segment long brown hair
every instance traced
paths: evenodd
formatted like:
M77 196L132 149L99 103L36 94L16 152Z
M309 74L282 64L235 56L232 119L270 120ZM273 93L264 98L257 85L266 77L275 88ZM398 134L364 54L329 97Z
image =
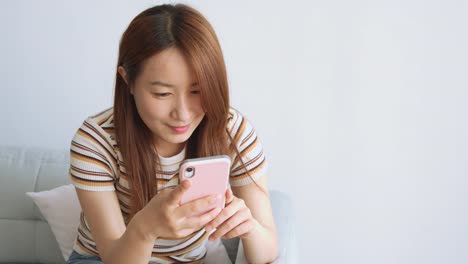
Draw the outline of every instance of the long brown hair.
M116 76L114 107L114 118L116 138L123 158L127 176L132 190L132 212L130 217L143 208L147 203L157 192L156 171L159 165L159 159L152 142L152 133L141 119L137 111L134 99L130 92L131 87L142 70L142 65L146 59L168 48L177 48L184 54L191 65L201 89L201 102L206 113L204 118L187 142L187 158L225 154L229 154L233 151L239 152L231 146L232 141L226 130L229 108L229 95L226 69L220 45L213 29L207 20L197 10L182 4L176 5L160 5L147 9L134 18L121 38L119 50L118 65L123 67L126 72L128 85L117 71Z

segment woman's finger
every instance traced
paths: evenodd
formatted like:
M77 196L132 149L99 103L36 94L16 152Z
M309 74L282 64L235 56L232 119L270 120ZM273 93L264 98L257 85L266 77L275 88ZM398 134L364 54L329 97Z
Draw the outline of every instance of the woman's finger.
M251 219L245 221L232 230L228 232L224 235L221 237L224 239L228 239L236 237L240 237L244 236L248 234L252 231L254 227L253 222Z
M234 202L232 202L225 207L218 215L218 216L209 223L208 223L206 227L208 232L209 231L213 230L212 229L216 228L232 216L243 207L244 203L243 200L238 199Z
M242 210L238 211L232 216L221 224L214 233L210 235L210 240L214 240L219 238L226 234L237 227L239 225L249 219L247 210Z
M204 227L208 222L212 220L219 214L222 209L220 208L213 208L213 209L203 214L186 218L183 222L183 228L191 229L194 230L198 230Z
M222 195L209 195L186 203L177 208L176 209L175 214L180 217L188 217L196 215L200 215L200 213L206 212L216 207L216 203L222 199Z
M231 189L232 188L228 188L226 191L225 195L226 197L225 204L227 205L231 203L233 201L234 197L233 193Z
M180 201L184 193L189 189L191 185L191 181L187 179L187 180L182 181L179 185L177 185L175 189L170 193L168 198L167 203L173 206L179 206Z

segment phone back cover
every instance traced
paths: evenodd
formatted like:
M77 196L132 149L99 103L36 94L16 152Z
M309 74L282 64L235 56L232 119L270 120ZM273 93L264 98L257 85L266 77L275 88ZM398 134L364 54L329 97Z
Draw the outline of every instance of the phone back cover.
M181 205L189 201L193 200L214 194L222 194L222 199L218 201L215 207L223 208L225 203L225 193L228 183L230 168L230 161L227 157L222 159L208 159L201 162L192 162L188 161L180 166L179 178L181 182L185 179L184 174L186 167L194 167L195 171L194 176L190 178L192 185L183 196L181 200Z

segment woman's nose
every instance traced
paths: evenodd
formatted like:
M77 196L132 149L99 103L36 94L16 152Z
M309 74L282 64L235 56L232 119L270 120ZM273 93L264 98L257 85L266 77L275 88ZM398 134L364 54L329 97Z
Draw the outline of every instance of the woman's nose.
M182 121L188 121L188 120L190 116L190 110L188 98L180 97L177 101L173 110L174 118L175 118Z

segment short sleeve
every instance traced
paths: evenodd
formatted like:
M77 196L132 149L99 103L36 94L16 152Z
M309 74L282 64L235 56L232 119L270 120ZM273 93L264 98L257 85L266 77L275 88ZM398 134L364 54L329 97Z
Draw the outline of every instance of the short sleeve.
M70 163L69 176L73 185L77 188L90 191L115 191L114 184L116 180L116 164L115 151L109 141L103 129L99 127L93 119L88 118L78 130L72 139L70 153Z
M252 124L236 110L231 109L228 124L228 130L236 146L240 156L235 151L232 158L230 182L230 186L241 186L249 184L258 179L266 173L267 169L267 163L262 145Z

